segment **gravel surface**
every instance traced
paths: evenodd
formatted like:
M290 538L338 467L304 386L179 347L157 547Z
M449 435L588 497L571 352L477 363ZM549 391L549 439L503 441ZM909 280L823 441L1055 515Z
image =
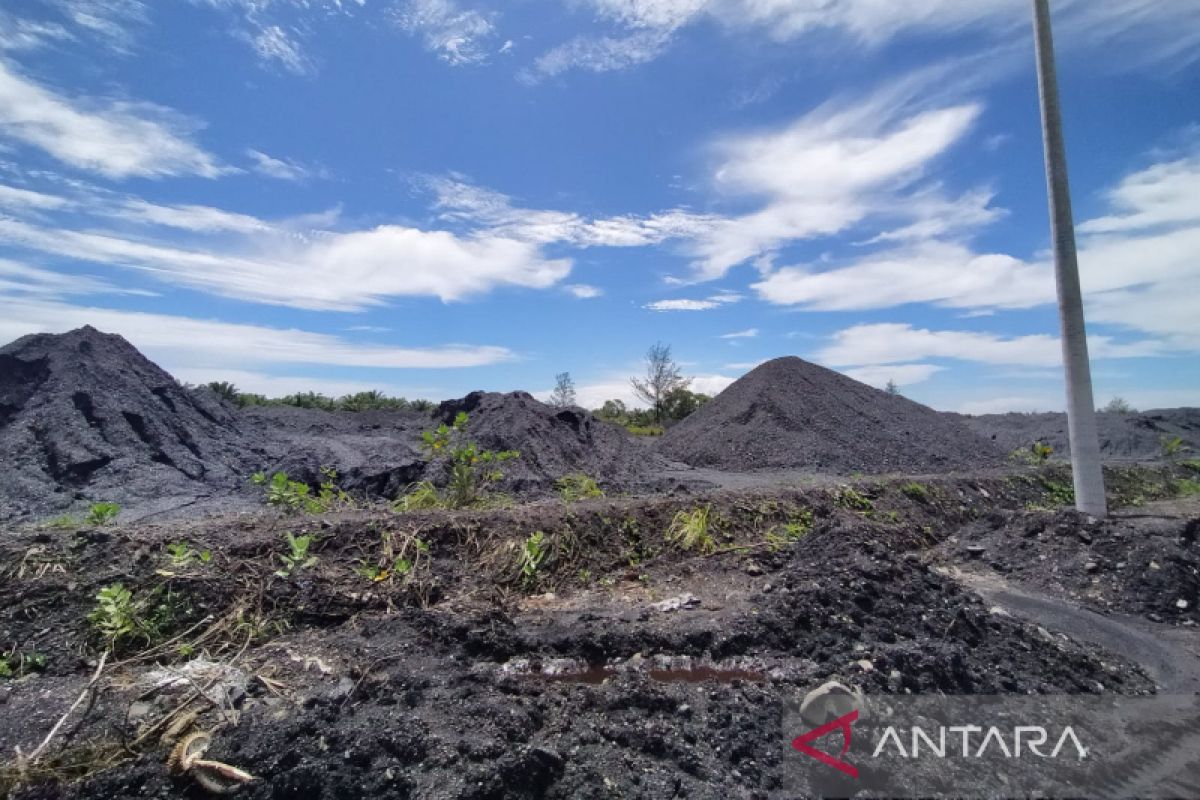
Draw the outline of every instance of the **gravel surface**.
M1004 455L992 442L977 435L955 419L899 396L891 395L798 358L788 357L763 364L726 389L711 402L667 432L658 447L665 456L691 465L735 471L788 468L838 474L852 473L939 472L969 468L978 469L998 463Z

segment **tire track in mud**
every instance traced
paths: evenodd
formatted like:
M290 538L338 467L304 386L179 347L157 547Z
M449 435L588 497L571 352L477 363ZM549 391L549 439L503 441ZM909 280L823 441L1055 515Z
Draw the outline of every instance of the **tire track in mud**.
M1052 631L1064 633L1076 639L1094 644L1139 664L1165 694L1200 694L1200 632L1154 624L1135 617L1115 614L1103 615L1058 598L1014 585L995 575L984 575L954 568L945 571L968 588L978 593L989 603Z

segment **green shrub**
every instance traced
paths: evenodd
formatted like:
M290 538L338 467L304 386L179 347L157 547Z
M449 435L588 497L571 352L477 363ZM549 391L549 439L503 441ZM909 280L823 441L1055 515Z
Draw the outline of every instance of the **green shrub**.
M852 487L844 486L837 490L836 497L837 504L846 509L861 512L872 511L874 507L873 501Z
M686 551L696 550L705 554L712 553L717 548L710 531L711 506L704 506L688 511L680 511L674 517L666 535L667 540L677 545Z
M314 537L310 535L294 536L290 531L284 535L289 551L279 556L283 566L274 574L285 579L291 577L294 572L310 568L318 564L318 558L308 553Z
M635 436L644 437L658 437L664 435L664 428L657 425L650 425L644 426L631 424L626 426L626 431Z
M92 505L85 520L88 525L97 526L102 526L113 520L120 513L120 506L112 502L100 502Z
M1184 450L1184 442L1182 438L1178 436L1172 437L1163 436L1161 440L1163 457L1167 458L1171 458L1177 455Z
M917 482L911 482L904 484L901 488L901 492L907 497L919 503L928 503L930 499L930 490L924 485Z
M573 473L564 476L556 482L557 489L560 496L566 503L572 503L580 500L604 497L604 492L593 478L583 473Z
M401 512L436 508L440 506L442 501L437 489L430 481L423 481L414 485L407 494L397 500L393 505L394 510Z
M459 412L452 425L442 424L436 429L422 433L422 445L427 454L434 458L443 457L449 469L448 485L441 497L442 504L450 508L467 508L478 504L488 496L493 486L502 479L504 474L499 465L507 461L520 458L518 451L494 451L481 449L476 443L468 440L465 432L469 419L467 413Z
M251 476L251 483L264 487L268 504L291 511L304 511L311 514L325 513L338 507L345 507L353 505L350 496L337 486L338 473L333 468L324 467L320 470L325 480L321 483L317 493L313 494L311 487L303 482L291 480L286 472L275 472L268 481L265 473L259 472Z
M114 583L102 588L95 597L96 603L88 618L94 630L105 640L107 647L115 651L134 640L140 639L149 645L159 638L174 616L174 612L169 600L159 603L157 590L139 598L121 583Z
M549 551L549 545L546 535L541 531L537 531L525 539L519 552L519 567L522 580L526 585L532 585L536 579L538 571L541 567Z

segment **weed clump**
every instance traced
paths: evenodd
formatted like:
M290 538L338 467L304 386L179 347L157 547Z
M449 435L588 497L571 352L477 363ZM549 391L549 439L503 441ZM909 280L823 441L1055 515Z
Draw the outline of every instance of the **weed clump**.
M349 495L337 485L338 473L334 468L324 467L320 470L324 479L315 495L307 483L291 480L287 472L276 472L269 479L263 471L250 476L253 485L264 486L267 504L290 511L303 511L310 514L320 514L342 507L351 507L353 503Z
M835 498L838 505L848 510L863 512L874 511L874 505L873 501L852 487L844 486L837 490Z
M712 554L716 549L716 544L710 532L710 506L704 506L688 511L681 511L676 514L666 534L667 540L676 544L685 551L697 551L703 554Z
M275 574L282 578L290 578L294 572L311 568L318 563L318 557L308 554L314 537L310 535L296 536L290 532L285 533L285 540L288 546L288 552L279 556L282 566Z
M432 508L462 509L479 506L496 497L493 487L505 476L499 464L521 457L519 452L486 450L467 438L466 429L470 417L464 412L459 412L452 425L441 424L438 428L422 433L422 448L430 457L443 459L449 474L446 487L439 491L432 482L426 481L416 484L411 491L393 505L398 512Z
M604 492L593 478L583 473L573 473L564 476L556 482L557 491L564 502L571 503L586 499L600 498L605 496Z
M93 526L102 526L113 520L120 513L120 507L117 503L109 502L99 502L92 505L85 519L86 524Z
M916 482L910 482L905 484L901 488L901 492L910 499L920 503L925 504L930 501L930 491L928 487L923 484Z

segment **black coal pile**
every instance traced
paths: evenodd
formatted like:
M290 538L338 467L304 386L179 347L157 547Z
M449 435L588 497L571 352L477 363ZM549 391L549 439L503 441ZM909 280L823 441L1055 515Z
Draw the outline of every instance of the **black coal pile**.
M0 460L5 466L5 480L0 482L0 519L47 515L85 501L109 500L124 505L138 501L179 502L210 493L214 487L232 488L246 475L246 451L235 415L210 395L189 392L122 338L86 327L61 335L41 334L26 336L0 348Z
M428 460L419 448L420 433L437 425L429 414L413 411L332 412L288 406L262 406L244 409L239 413L243 427L257 437L270 456L264 467L267 472L283 471L292 479L315 485L327 480L322 469L336 469L338 486L358 496L369 498L395 498L424 476Z
M462 399L442 403L436 412L439 421L450 425L461 411L468 415L467 438L485 449L498 451L513 450L520 452L520 458L503 463L504 486L512 491L527 492L548 488L559 478L570 473L585 473L607 488L636 488L652 481L655 470L664 466L663 461L618 427L598 420L581 408L554 408L541 403L526 392L500 393L475 392Z
M953 418L911 401L873 388L832 371L792 356L763 364L739 380L690 417L669 430L659 444L660 453L693 466L740 471L789 468L829 473L937 472L988 466L1001 461L1003 451Z
M1136 413L1101 413L1096 416L1102 455L1109 460L1152 461L1164 458L1176 438L1180 439L1177 454L1200 454L1200 408L1180 408ZM1059 413L1038 413L1032 414L1010 413L961 418L965 425L979 434L996 442L998 446L1009 452L1019 449L1026 450L1036 441L1052 446L1056 455L1066 458L1070 451L1066 415Z

